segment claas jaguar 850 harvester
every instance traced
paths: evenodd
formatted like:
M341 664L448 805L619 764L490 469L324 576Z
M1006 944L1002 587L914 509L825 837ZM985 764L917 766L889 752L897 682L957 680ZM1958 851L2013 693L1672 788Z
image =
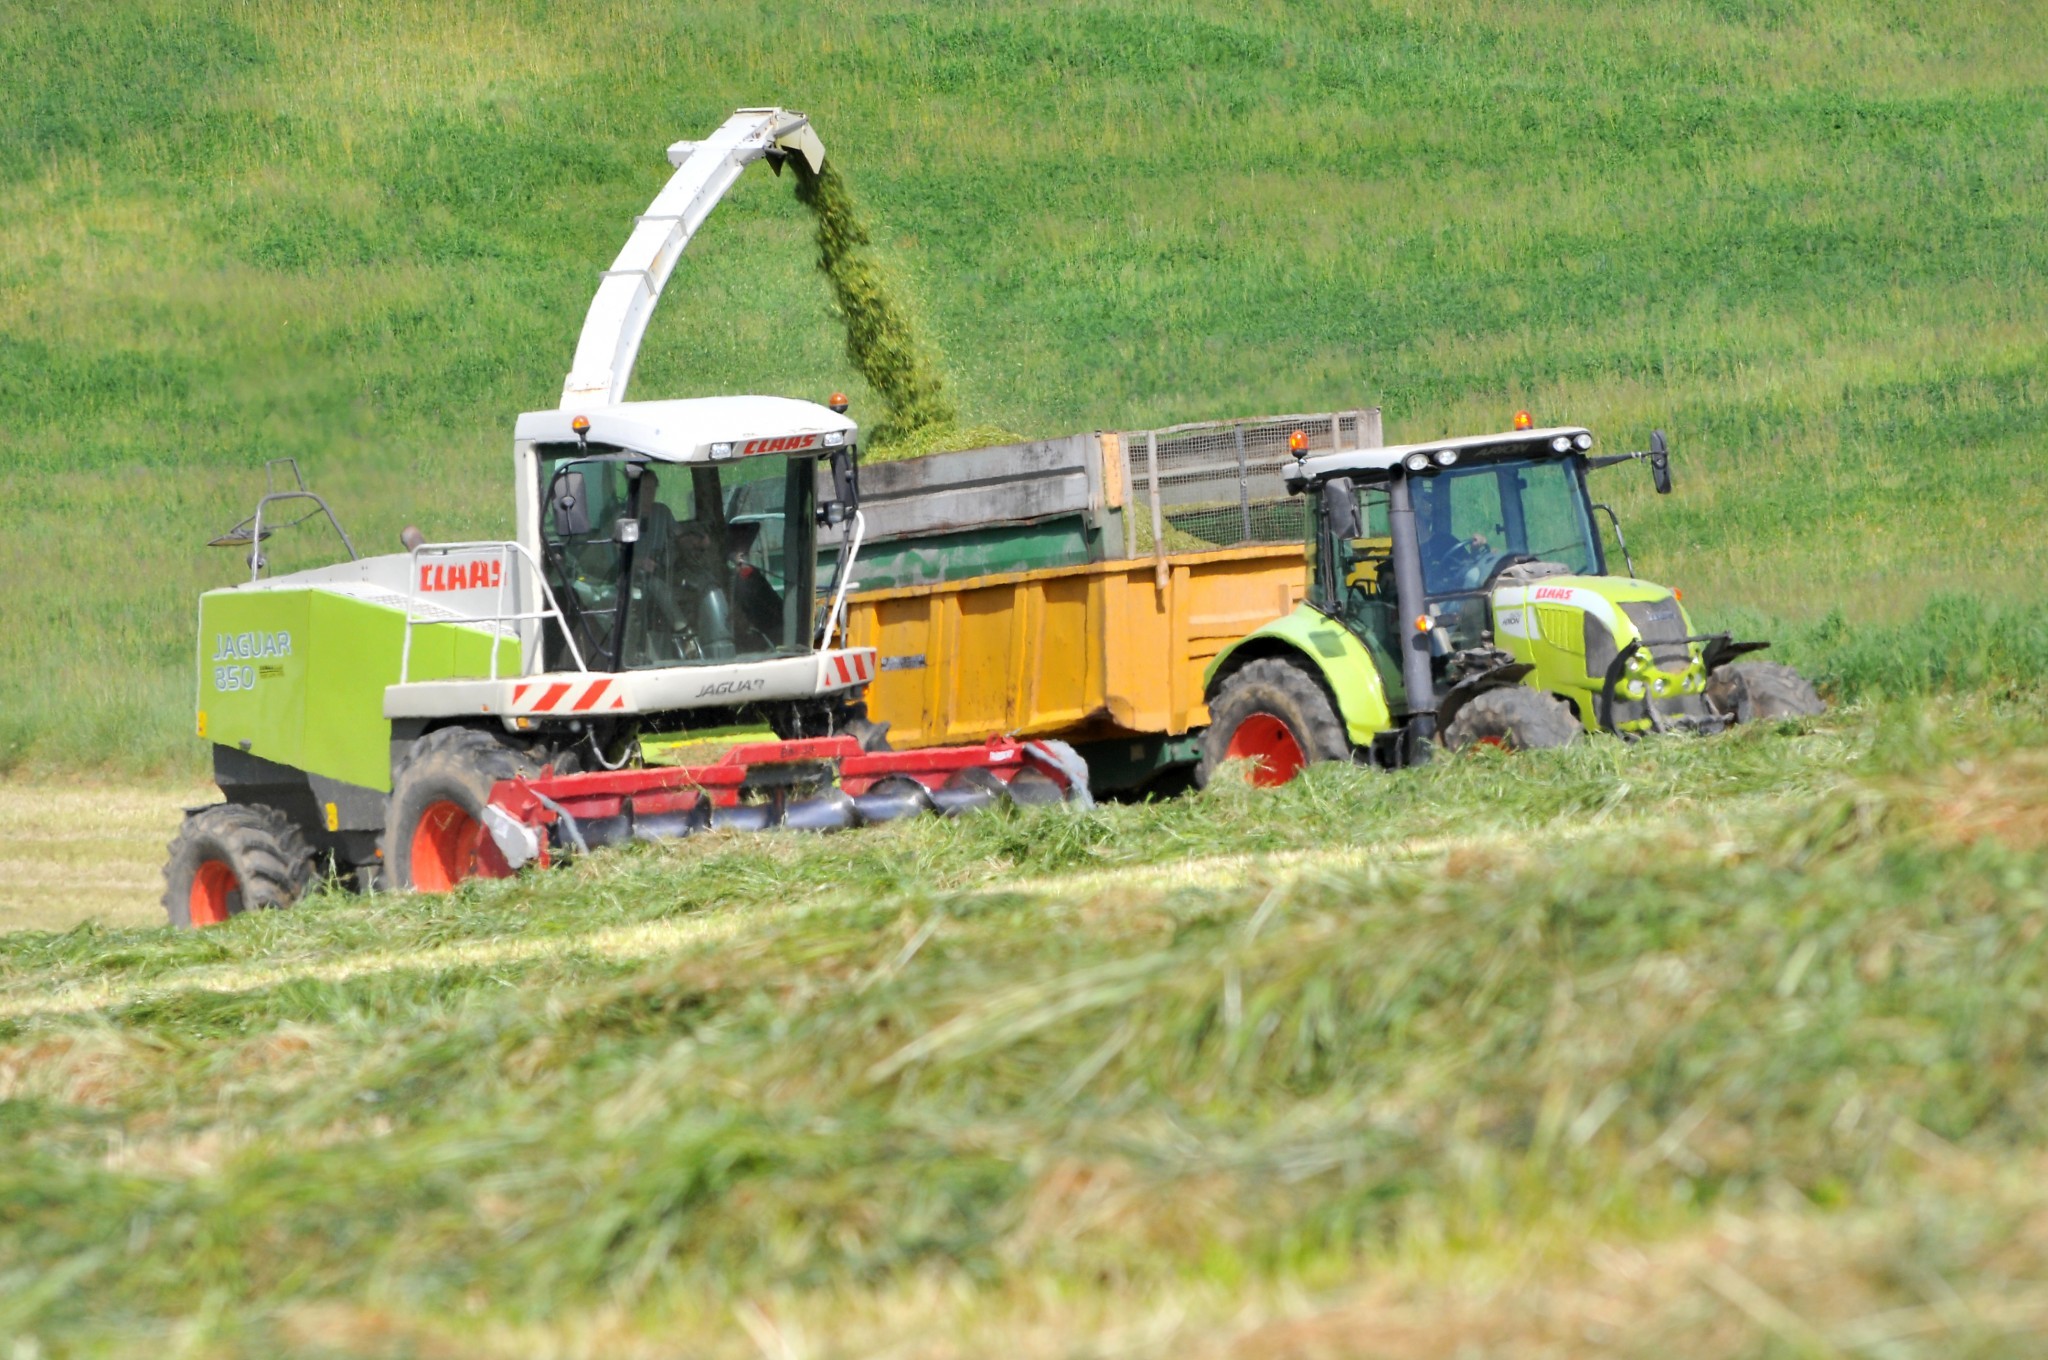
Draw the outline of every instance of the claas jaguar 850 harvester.
M705 142L671 147L676 173L637 225L594 296L559 407L520 415L514 428L515 540L426 543L409 530L404 553L360 557L323 501L298 482L266 493L250 518L214 542L249 549L250 580L200 599L198 734L211 742L222 803L189 812L170 850L164 904L175 926L213 925L249 909L287 907L325 873L355 885L435 890L620 841L677 836L712 827L834 829L921 813L957 813L1004 799L1033 803L1086 799L1085 767L1059 742L992 739L969 745L890 753L861 707L876 665L873 649L843 643L844 598L861 542L855 424L843 406L764 396L626 402L623 397L647 322L684 244L748 163L802 156L815 173L825 152L802 114L759 108L739 112ZM265 575L265 541L294 509L332 524L350 560L288 575ZM702 764L650 764L643 736L765 727ZM834 575L818 588L819 532L836 538Z

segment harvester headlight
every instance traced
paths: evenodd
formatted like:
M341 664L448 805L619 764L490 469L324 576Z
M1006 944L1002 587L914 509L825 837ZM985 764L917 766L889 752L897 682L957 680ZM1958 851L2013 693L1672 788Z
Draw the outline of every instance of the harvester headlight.
M1410 472L1422 472L1427 470L1430 465L1429 454L1418 451L1408 455L1403 459L1403 464Z
M718 460L724 460L733 457L735 450L735 444L731 442L717 442L710 445L709 451L711 459Z
M1573 445L1571 436L1561 435L1553 438L1549 446L1556 452L1561 454L1571 452Z
M1437 451L1433 456L1435 463L1441 467L1450 467L1458 461L1459 455L1456 449L1445 449Z
M845 442L845 431L826 431L822 437L822 446L834 448L841 447Z
M1573 443L1578 450L1583 451L1590 449L1593 443L1593 436L1587 432L1582 432L1573 437Z

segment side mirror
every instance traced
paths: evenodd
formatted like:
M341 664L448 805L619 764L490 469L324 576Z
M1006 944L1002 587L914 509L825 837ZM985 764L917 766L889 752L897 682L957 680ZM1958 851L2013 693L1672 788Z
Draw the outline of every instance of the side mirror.
M845 446L831 452L830 461L837 500L845 506L848 512L858 507L860 498L855 448L851 446Z
M587 535L592 530L586 498L584 473L577 471L568 471L559 475L552 484L550 496L552 516L557 537L565 538Z
M1322 484L1320 492L1325 523L1332 535L1341 543L1361 536L1361 530L1355 485L1350 478L1332 478Z
M1672 483L1669 466L1669 455L1664 433L1660 430L1653 430L1651 439L1650 466L1655 492L1660 495L1671 495Z

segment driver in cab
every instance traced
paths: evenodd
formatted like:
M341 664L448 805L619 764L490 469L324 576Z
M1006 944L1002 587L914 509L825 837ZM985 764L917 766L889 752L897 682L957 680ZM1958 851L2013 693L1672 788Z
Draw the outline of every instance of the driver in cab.
M1418 544L1427 592L1433 594L1470 589L1479 583L1472 579L1476 568L1494 556L1487 536L1476 532L1468 538L1458 538L1453 531L1448 478L1435 477L1412 482L1412 497L1416 515Z

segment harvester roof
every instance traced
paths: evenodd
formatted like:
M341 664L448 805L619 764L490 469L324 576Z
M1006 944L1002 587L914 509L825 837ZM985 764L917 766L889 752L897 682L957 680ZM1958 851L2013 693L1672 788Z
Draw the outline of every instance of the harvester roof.
M573 421L587 419L587 428L579 433L593 443L617 447L668 462L699 462L764 453L805 452L854 442L857 428L855 421L822 405L797 399L767 396L726 396L702 398L644 401L528 412L517 418L515 438L538 443L573 443L580 437Z
M1283 470L1283 478L1296 486L1354 472L1387 472L1404 464L1413 455L1422 454L1432 467L1444 465L1435 455L1449 451L1460 462L1512 457L1561 457L1581 452L1591 444L1591 433L1583 427L1569 426L1457 437L1370 449L1341 450L1312 457ZM1586 436L1586 444L1578 443L1579 436Z

